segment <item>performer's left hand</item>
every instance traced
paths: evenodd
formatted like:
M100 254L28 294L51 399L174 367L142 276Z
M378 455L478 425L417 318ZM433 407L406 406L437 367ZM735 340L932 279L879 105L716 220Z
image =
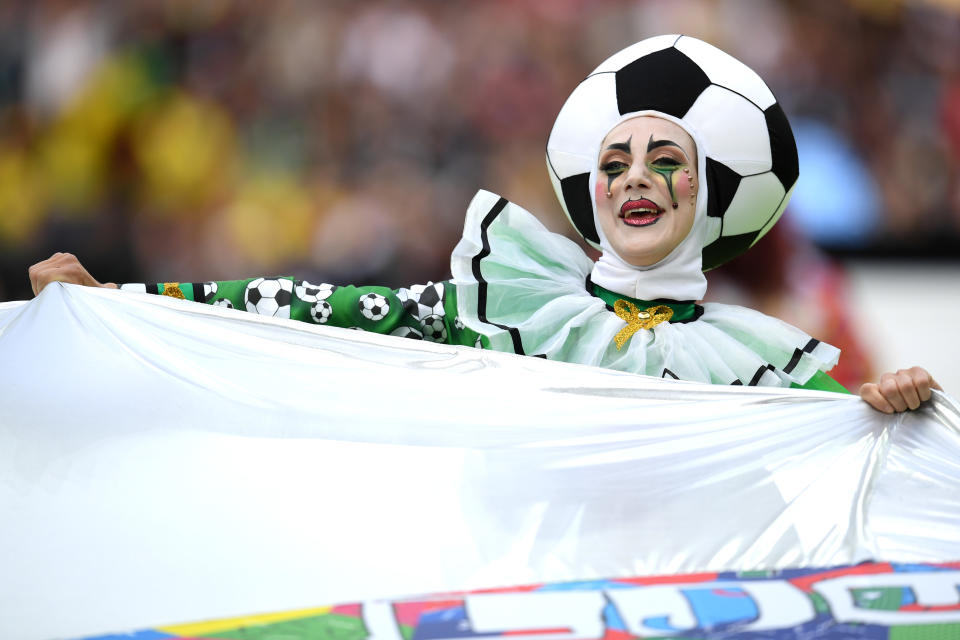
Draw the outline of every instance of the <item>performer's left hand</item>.
M917 409L922 402L930 399L932 389L943 390L940 386L926 370L920 367L912 367L908 369L901 369L894 373L886 373L881 376L879 383L866 383L861 386L859 392L861 398L874 408L887 414Z

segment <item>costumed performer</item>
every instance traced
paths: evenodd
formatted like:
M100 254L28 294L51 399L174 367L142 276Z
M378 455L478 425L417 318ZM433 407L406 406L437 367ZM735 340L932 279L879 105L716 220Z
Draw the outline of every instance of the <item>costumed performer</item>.
M741 254L769 230L783 212L799 173L796 145L785 115L763 80L742 63L703 41L671 34L644 40L608 58L575 89L561 110L547 144L548 169L562 207L576 230L602 253L596 264L571 240L548 231L533 215L494 194L480 191L468 208L463 235L451 257L452 280L397 289L316 284L288 277L186 283L124 284L121 289L157 294L297 320L568 361L660 377L719 384L780 386L846 392L826 373L837 361L840 351L775 318L741 307L716 303L698 304L708 287L703 272ZM925 369L915 367L888 374L861 387L860 396L878 411L891 412L917 408L939 386ZM28 270L35 294L52 280L112 288L95 280L71 254L57 254Z

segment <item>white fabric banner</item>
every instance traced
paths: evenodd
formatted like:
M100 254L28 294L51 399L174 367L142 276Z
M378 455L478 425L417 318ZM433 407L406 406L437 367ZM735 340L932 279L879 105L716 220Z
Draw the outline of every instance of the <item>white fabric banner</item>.
M714 386L666 381L588 367L280 320L155 296L54 284L32 302L0 305L0 638L60 637L399 595L587 578L847 564L867 559L904 562L960 560L960 406L940 392L923 410L895 416L881 415L854 396L807 391Z

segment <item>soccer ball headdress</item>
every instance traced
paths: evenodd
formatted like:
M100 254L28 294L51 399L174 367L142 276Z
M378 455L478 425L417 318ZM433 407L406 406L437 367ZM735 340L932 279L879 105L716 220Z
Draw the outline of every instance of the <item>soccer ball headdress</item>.
M799 174L796 143L783 110L763 80L747 66L712 45L688 36L667 35L645 39L604 60L573 92L560 111L547 144L547 161L555 192L573 226L591 244L600 249L592 199L591 172L597 168L599 145L609 131L631 114L641 112L669 115L694 137L706 162L699 183L706 186L706 234L703 243L703 270L711 269L743 253L770 229L782 214Z

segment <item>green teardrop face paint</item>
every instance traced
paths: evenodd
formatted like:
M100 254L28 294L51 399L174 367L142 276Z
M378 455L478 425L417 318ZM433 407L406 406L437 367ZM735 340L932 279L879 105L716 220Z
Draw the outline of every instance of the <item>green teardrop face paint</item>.
M651 171L661 176L664 180L671 198L672 205L676 208L677 204L677 199L675 193L675 184L674 182L676 174L681 165L677 164L672 165L662 162L661 158L648 165Z
M619 168L619 167L612 171L608 170L607 173L608 177L607 186L607 192L610 193L614 179L619 175L624 172L626 168L624 164L623 168Z
M677 204L675 180L679 178L678 172L687 165L668 155L664 155L656 158L648 163L648 168L653 172L661 176L664 180L670 196L672 205L676 208ZM654 141L652 134L648 140L647 151L648 154L658 148L672 146L682 150L679 144L669 140L662 140Z

